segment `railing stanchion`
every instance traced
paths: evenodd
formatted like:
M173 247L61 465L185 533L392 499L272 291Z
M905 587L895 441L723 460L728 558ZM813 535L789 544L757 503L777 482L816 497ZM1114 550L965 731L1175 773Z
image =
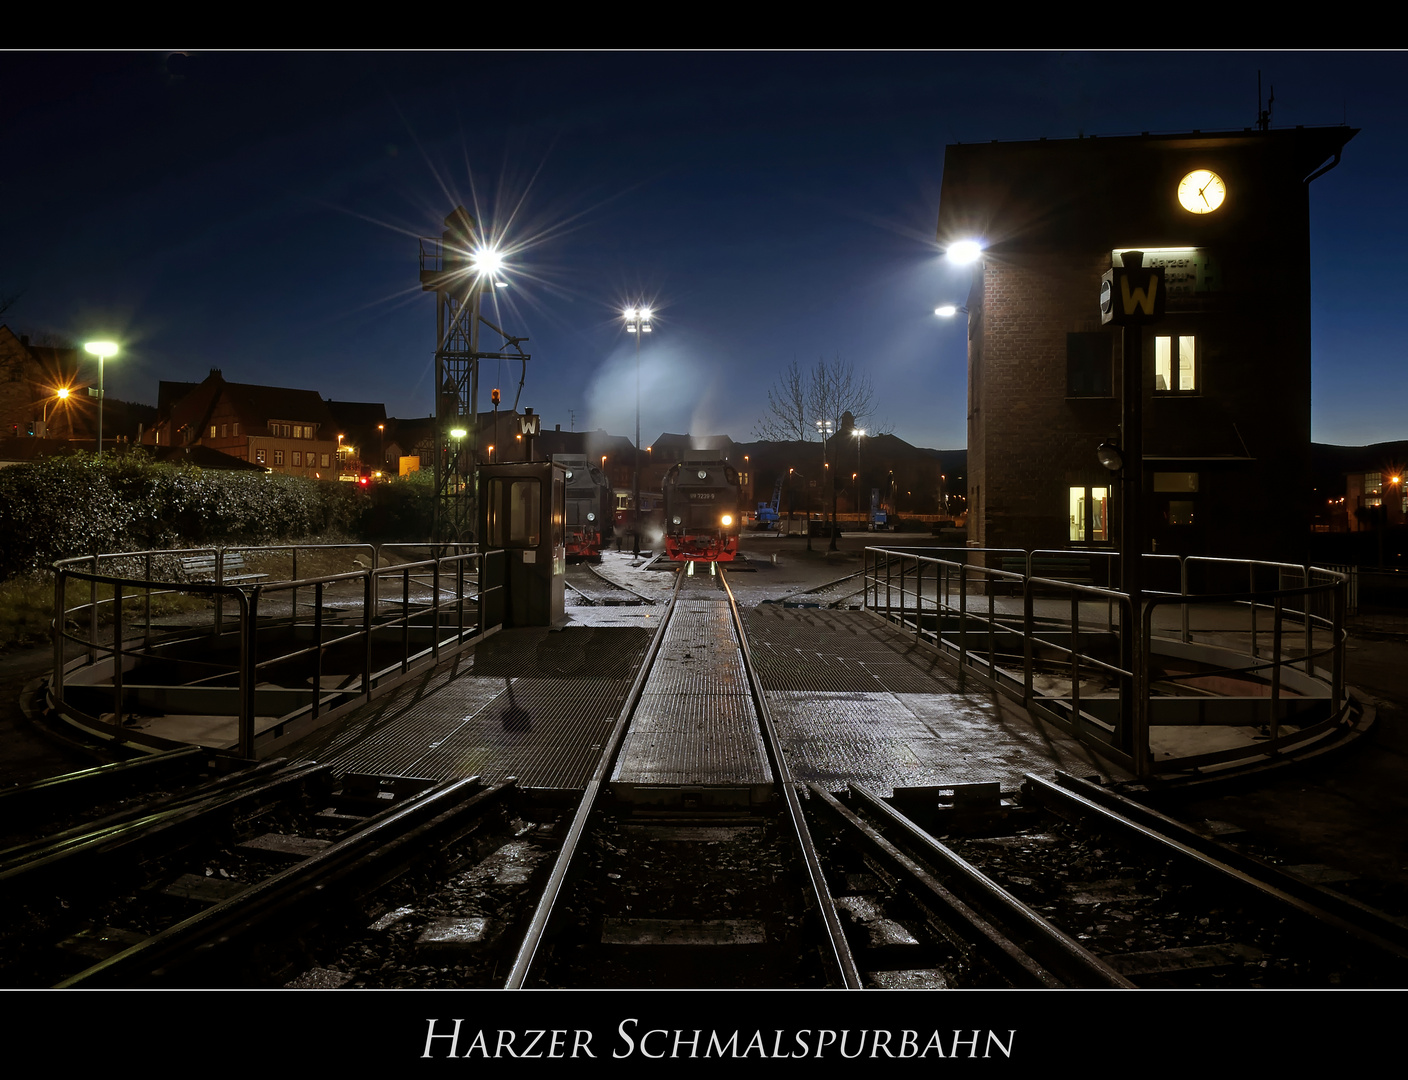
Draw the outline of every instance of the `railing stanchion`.
M113 601L114 613L113 648L112 653L114 700L114 741L119 741L123 722L123 682L122 653L123 622L122 601L122 584L114 584Z
M1278 594L1274 597L1273 608L1273 643L1272 682L1270 704L1271 714L1269 724L1269 735L1273 741L1279 736L1279 707L1281 684L1282 621L1283 615L1282 597Z
M257 612L260 587L256 585L246 599L241 593L240 611L241 667L241 713L238 723L238 745L241 756L252 760L255 756L255 729L257 669Z
M315 609L313 623L313 633L315 654L315 661L311 715L315 721L319 713L323 666L322 627L324 585L321 581L315 584Z
M1070 593L1071 620L1070 641L1070 651L1072 667L1072 702L1071 719L1073 732L1079 741L1081 730L1080 689L1079 598L1079 592L1073 588Z

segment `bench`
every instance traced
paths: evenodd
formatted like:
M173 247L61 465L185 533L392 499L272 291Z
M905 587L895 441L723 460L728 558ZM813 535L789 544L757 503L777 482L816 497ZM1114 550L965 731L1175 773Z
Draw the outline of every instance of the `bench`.
M1032 560L1031 573L1033 577L1056 579L1076 584L1094 584L1089 559L1082 557L1071 557L1067 558L1042 556ZM1027 560L1022 557L1007 556L1001 559L1001 570L1010 573L1026 574Z
M204 554L180 558L179 563L182 574L189 580L214 582L216 574L216 556L213 552ZM263 573L245 573L245 562L243 554L237 551L224 553L222 584L235 584L262 579L270 576Z

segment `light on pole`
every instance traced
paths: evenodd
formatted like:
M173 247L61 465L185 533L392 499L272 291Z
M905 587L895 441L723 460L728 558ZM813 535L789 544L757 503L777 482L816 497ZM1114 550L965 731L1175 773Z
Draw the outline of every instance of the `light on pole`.
M831 489L831 521L829 550L837 550L835 531L835 485L829 472L829 463L827 459L827 441L834 432L833 423L829 420L823 421L818 419L816 426L823 443L823 475L824 481ZM826 492L823 491L823 522L825 525L825 504Z
M104 398L104 362L106 358L116 355L118 351L118 347L115 343L103 341L94 341L85 344L85 351L98 357L99 373L98 398L98 420L97 453L100 457L102 451Z
M66 403L70 393L69 387L60 387L55 390L54 397L58 403ZM50 401L47 397L44 402L42 421L44 428L44 436L48 438L47 421L47 416L50 405ZM56 417L57 415L57 404L55 404ZM72 434L70 422L70 435Z
M636 418L633 460L632 500L633 506L633 553L638 556L640 552L640 510L639 463L638 456L641 439L640 434L640 339L643 334L652 332L650 307L628 308L623 312L627 331L635 335L636 347Z
M862 470L861 463L861 454L862 440L867 431L862 428L854 428L853 433L857 440L857 471L855 475L856 487L857 510L862 526L868 519L868 515L861 510L860 475Z

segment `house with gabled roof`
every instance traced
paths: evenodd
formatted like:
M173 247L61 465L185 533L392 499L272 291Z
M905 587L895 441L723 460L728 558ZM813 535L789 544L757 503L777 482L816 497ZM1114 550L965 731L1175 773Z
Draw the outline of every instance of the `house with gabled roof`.
M143 440L148 445L184 447L201 445L281 473L327 479L337 478L339 445L337 425L325 402L316 391L227 382L219 369L212 369L208 378L199 384L165 382L159 384L157 422Z

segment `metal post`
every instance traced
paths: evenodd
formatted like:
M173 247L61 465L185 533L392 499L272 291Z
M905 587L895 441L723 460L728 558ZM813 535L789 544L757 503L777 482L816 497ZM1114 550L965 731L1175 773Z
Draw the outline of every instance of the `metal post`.
M119 740L121 734L123 707L122 634L122 586L117 582L114 586L114 639L112 655L113 667L114 713L114 741Z
M1127 323L1122 330L1122 439L1123 465L1120 473L1121 493L1121 567L1122 589L1129 598L1132 617L1122 621L1121 646L1121 666L1133 673L1141 655L1142 557L1144 525L1142 492L1143 476L1143 442L1142 433L1143 373L1142 327L1137 323ZM1131 694L1121 696L1119 747L1127 752L1132 752L1137 705L1131 684ZM1125 254L1125 266L1137 270L1142 263L1142 255L1136 260L1133 252Z
M440 568L441 560L437 557L434 562L432 569L432 585L433 589L432 608L433 613L432 620L433 624L432 637L432 654L434 661L438 663L440 651Z
M1251 654L1254 659L1259 658L1258 645L1257 616L1256 577L1256 568L1255 563L1248 563L1249 578L1248 583L1248 589L1250 596L1251 640Z
M62 569L57 569L55 575L53 617L51 630L53 661L53 691L56 704L62 707L64 694L64 640L66 620L66 591L67 573Z
M1303 638L1303 669L1307 675L1311 675L1313 671L1312 655L1313 649L1313 637L1311 613L1310 609L1312 604L1311 581L1311 567L1307 563L1303 568L1303 586L1304 590L1302 604Z
M1279 722L1278 713L1281 683L1282 608L1282 598L1278 592L1274 600L1273 609L1273 648L1272 681L1270 705L1271 713L1269 724L1269 734L1274 741L1279 735Z
M324 583L320 581L315 584L315 608L313 625L314 633L314 649L315 661L314 690L311 709L311 718L316 719L319 713L323 661L322 638L322 624Z
M239 719L238 742L240 755L251 760L255 755L255 703L257 668L257 609L261 587L256 584L246 600L240 603L242 625L240 629L241 649L241 714Z
M1071 711L1072 732L1079 738L1081 725L1080 698L1079 612L1079 593L1072 588L1071 593L1071 623L1070 646L1072 669L1072 688Z
M636 391L635 440L633 448L633 484L632 489L633 511L633 554L638 557L640 553L640 533L641 529L639 467L640 427L640 339L643 331L638 321L636 332Z

